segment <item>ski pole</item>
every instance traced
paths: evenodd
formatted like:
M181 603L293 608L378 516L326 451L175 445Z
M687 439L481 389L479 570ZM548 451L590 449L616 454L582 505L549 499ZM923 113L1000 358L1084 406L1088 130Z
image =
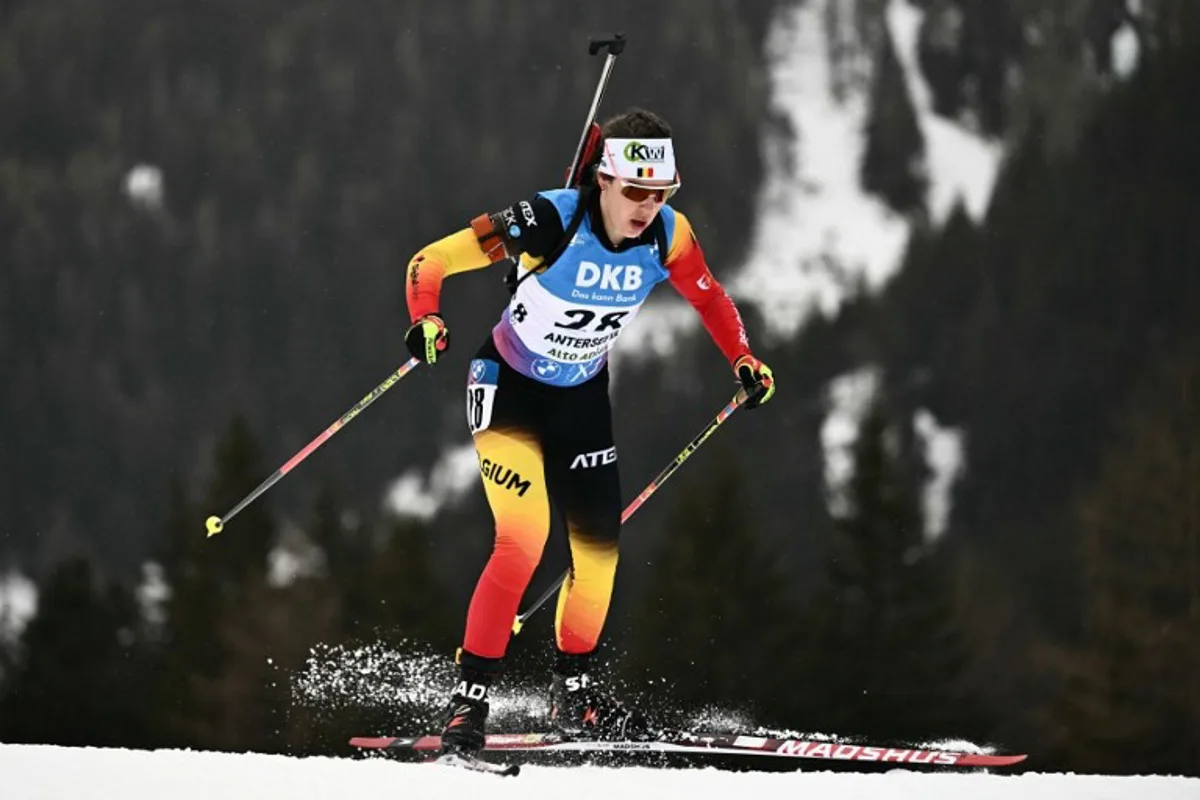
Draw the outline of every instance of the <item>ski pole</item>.
M211 516L206 519L207 536L211 537L221 532L227 522L267 490L402 377L421 362L414 357L405 364L274 473L223 517ZM569 189L588 141L597 111L603 96L617 56L623 51L625 44L624 34L619 33L605 39L593 39L589 41L589 54L594 55L607 49L607 55L582 134L573 157L567 183Z
M226 523L267 490L308 456L421 362L415 357L409 360L307 445L222 517L209 516L206 521L207 537L211 537L221 532Z
M622 513L621 522L623 525L667 479L708 439L715 430L747 400L747 392L743 389L739 389L735 396L717 415L675 458L629 505ZM512 630L514 634L518 634L529 617L548 601L551 596L560 589L570 575L570 568L558 578L556 582L534 601L530 607L514 619Z
M566 188L571 188L591 134L596 115L617 57L624 49L626 43L624 34L618 33L607 39L593 39L589 41L589 55L596 55L603 50L608 50L600 78L578 143L567 175Z

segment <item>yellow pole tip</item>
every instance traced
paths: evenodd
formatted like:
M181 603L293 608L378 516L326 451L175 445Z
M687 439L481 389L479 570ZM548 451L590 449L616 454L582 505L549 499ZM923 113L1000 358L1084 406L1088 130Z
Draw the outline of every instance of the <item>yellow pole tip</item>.
M206 522L207 536L211 537L221 532L223 528L223 524L220 518L214 515L207 518Z
M513 621L512 630L513 634L519 634L523 626L523 622L518 618Z

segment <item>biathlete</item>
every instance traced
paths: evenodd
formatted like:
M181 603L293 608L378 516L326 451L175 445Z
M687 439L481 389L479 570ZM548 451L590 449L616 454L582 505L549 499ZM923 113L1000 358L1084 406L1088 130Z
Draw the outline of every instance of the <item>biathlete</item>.
M747 408L769 401L775 389L771 370L753 355L738 309L710 271L688 218L666 203L680 186L669 124L650 111L634 108L605 122L576 188L544 191L493 214L479 215L469 226L420 250L407 265L406 296L412 323L404 339L414 357L433 365L449 345L448 327L438 311L443 278L508 259L517 262L509 277L511 301L468 368L466 412L495 526L495 547L476 585L467 614L464 640L457 656L460 677L450 696L442 737L445 752L471 752L483 747L490 689L500 670L520 601L539 562L550 530L552 502L564 518L572 564L556 603L556 656L550 690L550 716L555 727L573 735L621 739L645 733L646 718L601 689L588 671L609 609L617 562L622 506L608 392L607 355L656 285L667 280L699 312L704 325L748 393Z

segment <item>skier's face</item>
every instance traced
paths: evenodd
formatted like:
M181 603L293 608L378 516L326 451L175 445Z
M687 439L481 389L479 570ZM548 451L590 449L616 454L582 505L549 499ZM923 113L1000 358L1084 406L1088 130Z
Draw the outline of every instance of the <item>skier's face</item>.
M615 245L622 239L638 237L648 228L666 201L678 187L678 183L670 181L640 181L635 183L605 175L598 175L601 192L601 205L609 235Z

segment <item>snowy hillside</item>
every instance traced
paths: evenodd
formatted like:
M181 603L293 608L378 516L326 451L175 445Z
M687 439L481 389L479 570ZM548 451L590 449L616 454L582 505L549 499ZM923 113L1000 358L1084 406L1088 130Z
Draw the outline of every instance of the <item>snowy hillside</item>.
M1002 775L895 772L873 775L822 772L744 773L698 770L526 767L520 777L504 778L394 761L320 758L296 759L279 756L176 751L139 751L0 745L0 796L7 800L86 800L97 798L129 800L238 800L308 800L312 798L456 798L478 792L493 800L569 797L573 800L631 800L685 797L695 800L736 796L850 800L885 800L889 798L921 798L925 800L1029 800L1150 798L1169 800L1200 797L1200 780L1162 777L1128 778L1042 774Z
M772 333L786 338L794 335L812 312L835 313L856 280L875 290L896 273L909 236L910 223L860 186L871 61L854 27L855 0L811 0L782 12L768 39L773 106L795 133L768 134L763 148L768 174L760 195L755 229L747 261L729 284L734 295L759 306ZM889 0L885 21L897 48L926 148L927 205L935 222L943 223L955 202L962 201L972 217L981 218L989 202L1002 152L999 147L934 114L930 92L917 68L917 34L923 13L907 0ZM859 54L835 69L831 50ZM831 28L829 19L842 20Z

